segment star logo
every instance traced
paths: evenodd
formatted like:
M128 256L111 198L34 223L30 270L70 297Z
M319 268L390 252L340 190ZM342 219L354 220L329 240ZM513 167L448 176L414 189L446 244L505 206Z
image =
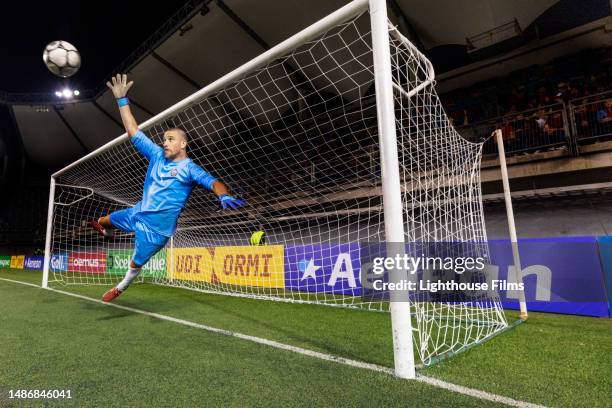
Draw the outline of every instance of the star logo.
M308 262L305 258L299 262L299 268L303 273L302 277L299 281L303 281L308 278L312 278L312 279L316 280L316 273L320 268L321 270L321 266L316 266L314 263L314 259L310 259Z

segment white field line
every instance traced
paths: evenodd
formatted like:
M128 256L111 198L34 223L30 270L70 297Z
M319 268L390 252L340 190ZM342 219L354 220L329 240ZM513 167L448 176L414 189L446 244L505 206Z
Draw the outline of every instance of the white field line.
M106 303L101 300L52 288L46 288L50 291L107 306L112 307L194 328L241 339L287 351L289 351L303 355L354 367L394 375L394 370L391 368L315 351L237 332L231 331L151 312L113 303ZM418 374L416 380L433 386L480 399L496 402L515 407L542 408L543 406L513 399L479 390L458 385ZM39 285L4 278L0 278L0 280L42 289Z

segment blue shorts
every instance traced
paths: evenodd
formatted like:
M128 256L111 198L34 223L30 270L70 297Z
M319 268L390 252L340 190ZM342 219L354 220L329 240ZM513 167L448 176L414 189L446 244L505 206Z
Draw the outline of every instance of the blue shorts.
M160 250L164 248L169 238L163 235L157 233L152 230L143 223L134 217L133 208L126 209L117 211L110 214L110 220L113 226L125 232L135 232L135 243L133 261L137 267L141 267L147 263L149 259L155 255Z

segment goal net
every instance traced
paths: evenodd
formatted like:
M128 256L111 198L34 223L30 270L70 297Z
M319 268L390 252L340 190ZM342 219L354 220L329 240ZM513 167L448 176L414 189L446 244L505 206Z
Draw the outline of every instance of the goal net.
M161 143L165 128L182 127L189 135L188 153L192 160L230 187L232 194L244 198L248 204L241 210L220 211L217 197L201 188L195 188L179 220L177 231L166 247L145 266L141 278L159 284L216 293L289 302L302 302L383 311L389 310L389 292L372 290L373 277L365 256L386 240L383 188L387 169L381 160L380 109L377 105L371 19L366 2L361 0L338 11L140 126L155 143ZM412 242L431 248L432 243L460 243L462 253L488 258L479 176L482 145L465 140L452 128L435 91L431 64L390 22L386 27L389 46L404 233L408 253L416 253ZM113 239L103 239L87 226L90 220L133 205L141 198L147 162L124 136L53 175L48 248L49 283L115 285L126 272L133 248L133 235L118 232ZM482 341L508 326L496 293L486 293L476 298L430 298L421 293L409 294L414 355L425 365ZM251 245L251 235L259 231L265 232L265 245Z

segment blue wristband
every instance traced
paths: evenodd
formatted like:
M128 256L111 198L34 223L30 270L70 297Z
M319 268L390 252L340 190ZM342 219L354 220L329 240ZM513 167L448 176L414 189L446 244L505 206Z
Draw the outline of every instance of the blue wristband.
M121 97L123 98L118 98L117 101L119 108L129 105L129 99L126 97Z

